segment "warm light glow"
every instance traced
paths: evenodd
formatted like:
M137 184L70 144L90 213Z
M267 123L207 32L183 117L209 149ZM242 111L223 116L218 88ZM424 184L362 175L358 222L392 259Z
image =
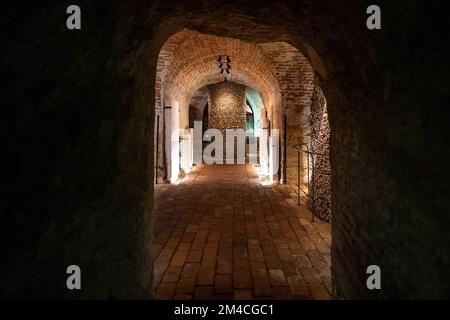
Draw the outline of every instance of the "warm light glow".
M274 182L269 180L267 181L261 181L261 185L266 186L271 186L273 183Z
M220 110L227 109L231 106L235 104L236 104L236 99L232 94L227 92L223 92L217 99L219 103L218 102L216 107Z
M255 168L258 174L260 182L261 185L265 186L269 186L273 184L273 181L272 181L267 173L267 170L264 170L260 165L256 165Z

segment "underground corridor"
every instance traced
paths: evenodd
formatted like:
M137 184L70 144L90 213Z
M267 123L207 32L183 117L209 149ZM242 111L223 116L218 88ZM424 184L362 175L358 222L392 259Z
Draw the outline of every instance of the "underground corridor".
M0 297L10 299L132 299L181 300L282 299L305 300L360 299L441 299L450 297L448 185L450 178L448 146L448 66L434 24L446 24L448 19L435 19L436 7L417 1L381 1L383 29L366 29L366 1L241 1L101 1L79 1L83 12L81 30L68 30L59 16L67 10L64 3L10 4L1 37L9 47L0 67L6 81L2 122L5 137L3 147L2 239L5 246L0 264ZM66 269L72 265L80 266L82 277L82 290L68 290ZM368 286L368 267L376 265L381 273L381 288Z
M153 284L156 299L250 299L254 298L299 299L331 299L331 204L329 146L329 127L326 108L326 101L312 68L305 57L295 48L284 42L256 44L235 39L204 34L185 29L171 36L163 46L158 57L155 91L155 195L154 208L155 226L153 246L154 264ZM241 136L228 136L225 130L241 131ZM213 147L217 142L223 142L222 150ZM244 156L238 160L239 146ZM222 136L215 135L214 129L219 130Z

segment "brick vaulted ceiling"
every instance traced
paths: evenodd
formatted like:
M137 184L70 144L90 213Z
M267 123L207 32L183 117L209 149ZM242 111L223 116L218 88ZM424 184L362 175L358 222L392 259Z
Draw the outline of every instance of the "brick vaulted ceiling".
M187 102L198 89L208 84L223 81L223 77L219 72L217 60L219 55L229 55L231 59L231 73L228 80L246 85L258 91L261 95L268 112L281 101L280 93L283 80L277 69L277 64L284 63L283 58L288 59L297 56L306 61L299 51L286 43L257 44L243 41L236 39L203 34L189 29L185 29L170 37L162 47L158 59L156 81L156 105L158 109L162 97L179 99Z

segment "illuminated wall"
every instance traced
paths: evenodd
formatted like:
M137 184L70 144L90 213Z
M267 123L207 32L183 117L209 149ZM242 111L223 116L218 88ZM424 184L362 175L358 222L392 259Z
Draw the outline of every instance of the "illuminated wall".
M327 221L331 221L331 170L329 149L330 129L328 120L327 105L326 100L319 86L315 85L313 100L311 107L310 121L311 129L311 148L314 153L314 157L309 159L312 167L312 175L309 190L309 201L308 205L313 213L317 216Z
M208 86L209 106L209 128L213 128L221 130L230 129L243 129L245 132L246 126L245 99L245 86L232 82L227 81Z
M234 139L234 149L226 144L233 141L231 140L227 141L225 129L242 129L244 133L246 129L246 107L245 86L232 82L227 81L208 86L209 109L208 120L208 128L221 130L224 138L223 143L224 159L226 163L238 163L238 158L244 161L245 145L240 144L238 145L238 139ZM239 153L237 149L241 150Z

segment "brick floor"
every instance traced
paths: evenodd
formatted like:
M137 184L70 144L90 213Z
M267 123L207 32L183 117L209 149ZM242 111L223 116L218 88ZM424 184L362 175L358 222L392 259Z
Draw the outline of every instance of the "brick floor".
M282 185L262 186L256 170L252 165L198 165L177 185L162 184L155 187L154 281L156 299L251 299L256 298L279 299L330 299L330 261L331 229L329 224L318 219L311 223L311 214L304 204L297 206L295 189L291 186Z

